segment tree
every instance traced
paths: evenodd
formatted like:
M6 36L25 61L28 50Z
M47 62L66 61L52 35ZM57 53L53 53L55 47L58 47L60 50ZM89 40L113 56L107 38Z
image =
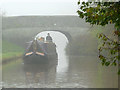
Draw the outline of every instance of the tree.
M108 24L114 24L114 28L113 33L114 31L114 36L118 37L118 40L116 40L112 38L109 37L103 33L98 34L98 38L102 40L101 45L98 49L99 53L99 58L101 61L102 65L110 66L111 65L115 65L113 66L119 65L120 67L119 59L120 61L120 56L117 54L120 54L120 40L119 42L120 34L120 1L118 2L93 2L95 1L91 2L84 2L84 1L82 2L78 1L79 9L77 12L80 18L84 18L86 22L90 23L92 25L99 25L104 26ZM111 56L105 55L103 55L103 53L104 51L109 53L110 55ZM118 74L120 74L120 70L119 68Z

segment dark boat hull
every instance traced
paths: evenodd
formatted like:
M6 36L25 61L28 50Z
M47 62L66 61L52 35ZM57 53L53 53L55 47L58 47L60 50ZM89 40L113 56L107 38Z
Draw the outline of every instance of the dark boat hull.
M29 56L26 56L23 58L24 62L24 64L46 64L52 61L57 61L57 54L55 55L47 55L43 56L35 54L33 54Z
M32 55L24 57L23 60L24 60L24 64L30 64L33 63L31 64L38 63L46 63L47 61L47 56L45 57L46 56L35 55L37 54L32 54Z

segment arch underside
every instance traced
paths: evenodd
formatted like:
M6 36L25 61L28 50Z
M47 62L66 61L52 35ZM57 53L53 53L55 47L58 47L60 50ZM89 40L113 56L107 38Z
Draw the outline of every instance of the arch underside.
M72 37L68 32L59 30L44 30L40 32L49 31L56 31L61 33L65 35L70 43L71 39L72 41Z

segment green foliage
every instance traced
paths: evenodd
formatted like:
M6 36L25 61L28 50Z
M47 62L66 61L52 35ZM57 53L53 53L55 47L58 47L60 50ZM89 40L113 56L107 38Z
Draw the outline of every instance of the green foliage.
M24 49L17 45L16 45L13 43L3 40L2 43L2 53L13 52L23 52L24 50Z
M118 72L119 76L120 74L120 69Z
M88 22L92 25L99 25L104 26L108 24L110 24L114 25L114 29L113 30L114 36L119 38L120 36L120 1L118 2L82 2L82 4L78 3L78 4L80 7L78 11L77 11L79 15L80 18L84 18L86 22ZM109 37L103 33L99 33L101 34L98 34L98 38L101 40L101 45L98 50L99 50L99 58L101 61L102 65L103 65L107 66L112 65L116 66L119 59L118 54L119 52L120 54L120 41ZM108 55L104 55L103 52L105 51L109 53L109 57ZM120 69L119 72L120 74Z
M19 46L14 44L7 41L4 41L3 39L2 44L2 56L3 60L6 59L7 59L19 56L23 54L24 50L24 49Z
M119 15L120 11L120 2L116 3L117 2L91 2L93 3L89 2L82 2L82 4L81 6L79 2L78 5L80 5L80 10L77 11L79 15L81 18L85 18L86 22L90 22L88 23L95 25L93 24L100 25L104 26L109 23L111 24L115 24L115 26L119 31L120 27L120 13Z

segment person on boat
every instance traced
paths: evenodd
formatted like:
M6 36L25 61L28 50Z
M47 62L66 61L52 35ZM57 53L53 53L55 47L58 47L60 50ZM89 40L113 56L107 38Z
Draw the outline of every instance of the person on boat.
M52 38L48 32L46 39L46 42L52 42Z
M42 42L44 42L44 37L41 37L37 39L40 40Z

